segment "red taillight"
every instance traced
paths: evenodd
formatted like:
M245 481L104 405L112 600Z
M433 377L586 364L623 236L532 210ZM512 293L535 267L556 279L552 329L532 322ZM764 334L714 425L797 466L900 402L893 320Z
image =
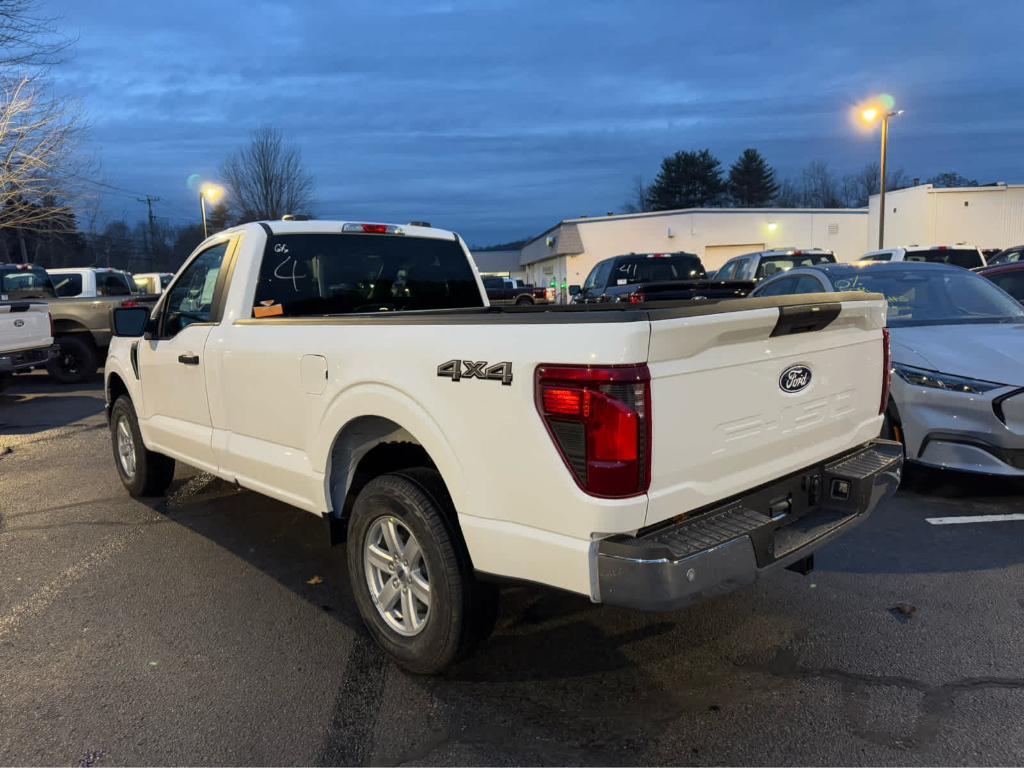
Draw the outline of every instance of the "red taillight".
M646 493L650 483L651 451L651 410L650 373L646 364L602 367L578 366L538 366L536 373L536 399L538 410L563 460L581 489L595 497L627 497Z
M879 414L884 414L887 406L890 391L892 367L891 360L891 346L889 328L882 328L883 354L883 372L881 396Z
M121 302L120 306L123 308L135 308L141 306L137 301L128 299L130 300L125 300Z
M388 234L388 226L381 224L364 224L360 227L364 233L377 234Z
M646 301L646 296L641 292L635 292L629 295L629 303L634 304L638 304L642 303Z

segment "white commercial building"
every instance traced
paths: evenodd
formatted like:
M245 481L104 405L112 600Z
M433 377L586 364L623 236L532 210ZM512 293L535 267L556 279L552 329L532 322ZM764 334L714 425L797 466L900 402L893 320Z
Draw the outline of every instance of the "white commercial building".
M699 255L707 270L716 270L732 256L765 249L787 247L832 249L840 261L854 261L868 249L868 209L752 209L706 208L570 219L560 222L522 246L520 260L528 281L537 285L582 284L593 266L602 259L630 253L670 252L683 251Z
M927 184L886 193L884 247L914 245L945 245L966 244L983 248L1004 248L1024 243L1024 185L997 185L978 187L937 188ZM869 249L878 248L879 214L879 196L871 196L869 207Z

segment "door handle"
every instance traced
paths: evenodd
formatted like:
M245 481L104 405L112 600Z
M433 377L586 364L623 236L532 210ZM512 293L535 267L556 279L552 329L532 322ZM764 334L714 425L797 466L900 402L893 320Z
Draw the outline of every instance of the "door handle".
M182 354L178 356L178 362L187 365L198 365L200 361L199 355L189 354Z

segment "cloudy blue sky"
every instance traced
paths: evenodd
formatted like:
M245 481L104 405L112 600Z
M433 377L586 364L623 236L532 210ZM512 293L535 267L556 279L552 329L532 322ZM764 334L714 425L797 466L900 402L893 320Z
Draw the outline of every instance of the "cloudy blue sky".
M823 159L840 175L877 158L877 137L854 127L849 112L866 95L891 92L906 113L891 130L890 160L913 177L954 169L982 181L1024 182L1024 85L1019 40L1024 24L1024 2L820 2L589 2L452 0L303 2L62 0L50 3L66 32L79 38L70 61L56 72L61 89L80 98L92 124L90 146L100 164L96 177L116 187L161 196L154 212L177 224L195 216L197 205L186 181L193 173L214 179L222 159L262 123L279 127L300 149L316 181L315 212L318 216L401 221L420 218L460 231L473 243L492 243L536 233L563 217L620 210L635 175L652 179L663 156L678 149L709 147L727 166L744 147L759 147L782 177L795 173L810 160ZM146 212L130 193L108 190L102 199L102 216L135 220Z

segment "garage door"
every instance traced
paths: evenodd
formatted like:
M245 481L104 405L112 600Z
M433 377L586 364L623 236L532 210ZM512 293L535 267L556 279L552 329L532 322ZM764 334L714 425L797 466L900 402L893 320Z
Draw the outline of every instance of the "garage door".
M706 269L710 271L719 269L726 261L735 256L764 250L764 243L750 243L748 244L710 245L706 246L702 260Z

